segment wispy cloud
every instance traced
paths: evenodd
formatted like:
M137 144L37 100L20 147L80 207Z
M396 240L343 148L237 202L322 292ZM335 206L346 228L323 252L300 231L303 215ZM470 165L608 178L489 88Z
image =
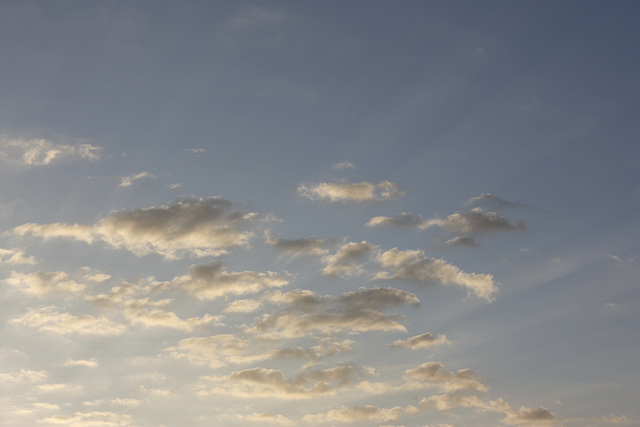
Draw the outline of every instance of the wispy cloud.
M523 220L512 222L495 212L483 212L481 208L475 208L467 212L460 212L450 215L443 219L437 218L427 219L404 212L393 217L387 217L381 216L373 217L366 225L370 227L382 225L405 226L416 227L423 230L436 226L444 228L453 233L481 233L503 231L525 231L526 227Z
M0 137L0 159L5 159L17 163L34 166L41 166L48 165L58 160L65 158L78 158L94 162L99 160L102 149L102 147L96 146L86 143L81 143L73 145L61 144L57 144L49 140L43 138L26 140L22 139L13 139L5 137Z
M369 182L352 183L346 180L334 183L323 182L315 184L304 184L299 186L297 190L298 194L313 200L328 200L332 202L346 201L353 202L363 202L386 201L404 195L397 184L387 181L383 181L377 184Z
M360 242L351 242L343 244L335 254L324 256L323 261L325 265L324 269L322 270L323 274L331 276L356 277L361 275L364 271L363 265L358 262L364 258L378 247L366 241Z
M119 185L121 187L129 187L133 185L135 181L138 181L142 179L157 179L157 176L148 171L143 171L138 173L132 174L121 178Z
M354 169L357 167L352 162L348 161L344 161L337 163L332 166L332 169L336 170L349 169Z
M301 256L320 256L325 255L329 252L325 247L333 242L326 239L318 238L308 238L290 239L274 238L270 237L269 233L265 233L265 242L273 247L277 251L296 257Z
M30 308L26 313L19 317L12 319L10 323L20 324L38 329L40 331L50 332L62 335L72 334L101 336L120 335L126 331L126 326L115 323L105 317L95 317L87 314L77 316L64 312L62 313L58 311L57 307L51 306L42 306L40 307Z
M435 336L429 332L412 337L408 339L404 340L397 340L393 342L393 346L407 348L413 350L417 350L417 349L434 347L440 345L446 344L450 344L446 337L446 335L442 334Z

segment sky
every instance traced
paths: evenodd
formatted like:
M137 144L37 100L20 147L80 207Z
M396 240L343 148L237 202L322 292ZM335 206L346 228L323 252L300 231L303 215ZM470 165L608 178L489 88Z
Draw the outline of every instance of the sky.
M321 1L20 1L0 0L0 424L4 426L406 426L640 426L640 216L639 2L635 1Z

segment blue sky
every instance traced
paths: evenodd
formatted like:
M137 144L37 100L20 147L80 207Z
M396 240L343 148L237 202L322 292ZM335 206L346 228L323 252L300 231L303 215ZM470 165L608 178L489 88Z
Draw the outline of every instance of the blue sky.
M639 3L631 1L246 2L0 1L0 421L7 426L349 425L354 426L639 426L640 256L640 156L638 111L640 63L637 53Z

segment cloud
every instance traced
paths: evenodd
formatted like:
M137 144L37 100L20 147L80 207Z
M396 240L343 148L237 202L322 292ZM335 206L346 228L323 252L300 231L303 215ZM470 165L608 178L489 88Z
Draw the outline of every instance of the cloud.
M43 295L53 290L60 292L67 292L76 293L86 289L86 285L73 281L65 272L52 272L46 273L42 272L30 273L23 273L12 271L9 278L1 281L18 289L23 292L34 295Z
M480 246L473 238L465 236L458 236L451 239L445 241L441 246L446 247L461 247L476 248Z
M217 197L203 198L190 197L173 204L113 212L93 226L64 224L60 223L46 224L28 223L13 229L14 233L20 235L33 235L44 239L57 238L69 238L91 244L97 241L103 241L115 248L124 248L139 256L155 253L169 259L175 259L188 254L196 257L220 255L226 253L228 248L247 245L253 233L240 229L264 218L254 213L243 213L231 210L233 203Z
M301 373L292 378L287 378L281 370L269 369L258 367L234 372L222 378L212 377L207 378L215 383L213 387L209 387L200 394L228 394L239 397L252 398L260 397L286 399L284 400L299 399L306 399L319 396L334 395L338 389L351 385L359 378L366 373L366 369L359 368L354 365L349 364L321 370L317 370Z
M37 262L33 256L26 256L24 249L6 249L0 248L0 264L4 263L9 264L37 264Z
M191 266L187 274L176 277L171 282L157 282L155 286L170 287L176 287L200 299L214 299L224 297L228 295L242 295L256 293L264 289L285 286L289 283L290 273L276 273L272 272L262 273L252 271L228 272L224 269L224 264L219 262L211 263Z
M78 360L67 359L67 360L64 364L64 366L70 367L74 367L78 366L83 367L95 368L99 366L98 361L94 358L87 360L82 359Z
M492 206L496 208L513 208L534 209L532 206L518 202L509 201L489 193L483 193L479 196L473 197L468 200L463 206L478 205L485 205Z
M118 335L122 334L127 330L124 325L114 323L105 317L94 317L90 315L85 315L75 316L68 313L61 313L53 306L43 306L39 307L31 308L25 314L19 317L12 319L10 323L20 324L38 329L40 331L50 332L62 335L72 334L102 336Z
M401 212L403 213L398 214L393 217L378 216L374 217L366 223L366 226L371 227L382 225L403 226L423 228L427 221L420 216L415 216L411 213Z
M383 181L377 184L366 182L354 183L344 180L337 183L329 183L323 182L316 184L304 184L299 186L297 190L298 194L313 200L322 200L327 199L333 202L343 201L362 202L385 201L395 198L404 194L399 188L397 184L387 181Z
M599 417L594 418L594 421L606 423L617 424L625 424L629 423L629 419L625 416L618 416L610 414L611 415Z
M363 266L356 261L363 258L378 247L365 241L361 242L350 242L342 245L336 253L324 257L323 260L325 267L322 272L326 275L332 276L353 277L360 276L364 271Z
M20 384L38 382L44 381L46 379L47 375L45 371L38 371L22 369L20 371L11 373L4 372L0 372L0 385L13 384Z
M193 154L198 155L199 155L209 150L205 149L206 148L188 148L190 149L186 149Z
M191 363L197 365L209 366L215 368L226 366L233 357L245 355L249 342L245 340L230 334L221 334L208 337L192 337L181 340L176 346L169 347L165 350L174 357L180 359L185 359Z
M309 414L303 417L303 421L310 423L323 423L336 421L346 423L350 423L362 421L367 421L384 422L397 420L401 415L418 413L419 409L411 405L404 407L398 406L391 408L382 408L371 405L363 406L341 406L339 409L331 410L324 414Z
M491 301L497 288L492 275L484 274L466 273L455 266L447 263L443 260L426 257L421 250L400 250L394 248L388 251L378 254L377 259L383 269L389 270L378 272L374 278L384 280L392 280L401 279L413 281L425 284L432 284L441 283L446 284L453 283L464 287L470 292L481 298Z
M422 348L428 348L444 344L450 344L446 337L446 335L442 334L435 336L428 332L426 333L412 337L406 340L398 340L393 342L393 346L411 349L412 350L416 350Z
M76 412L72 415L67 416L63 415L58 415L38 420L38 422L57 425L67 425L75 427L111 426L128 426L131 422L131 416L124 414L118 414L113 412L103 411L93 411L91 412Z
M255 425L261 425L265 423L271 423L283 426L293 425L292 421L283 415L269 412L271 413L255 413L242 417Z
M234 301L230 304L224 309L224 313L251 313L256 311L262 306L261 302L254 300L244 299Z
M179 318L175 313L157 308L149 307L143 299L144 303L137 301L129 301L124 311L126 318L133 324L140 324L147 327L166 327L190 332L197 327L217 322L223 317L206 314L200 317L194 317L186 319Z
M509 425L534 425L538 426L545 425L560 425L558 418L547 409L542 407L534 408L529 408L523 406L522 405L518 411L510 411L507 413L507 417L502 420L503 423Z
M10 161L24 165L41 166L48 165L55 161L65 158L79 158L94 162L99 160L102 147L96 146L86 143L81 143L73 145L57 144L46 139L33 139L29 140L15 139L8 139L4 137L0 139L0 159L4 158Z
M423 230L436 226L444 228L453 233L463 234L466 233L482 233L504 231L525 231L526 227L524 221L520 219L515 222L510 221L495 212L489 212L485 213L481 208L475 208L468 212L459 212L448 216L444 219L434 218L426 220L419 216L415 216L410 213L402 213L392 217L388 217L380 216L372 218L366 225L370 227L381 225L406 226L416 227Z
M396 321L395 316L385 314L381 310L404 305L419 306L419 300L414 294L394 288L376 288L368 289L362 288L356 292L346 293L337 297L320 297L308 291L295 291L283 294L279 293L269 295L265 298L270 302L285 304L281 312L264 314L247 332L256 334L286 338L305 336L315 333L325 336L334 333L376 331L389 331L393 330L406 331L405 327Z
M332 169L336 170L347 169L355 169L356 167L352 162L348 161L342 161L332 166Z
M441 391L448 392L460 390L488 391L488 387L482 383L480 377L475 373L469 369L462 369L455 372L449 372L443 370L444 365L439 362L428 362L422 364L416 368L406 370L404 377L407 381L414 383L417 382L427 386L433 386L438 387Z
M303 238L291 240L277 238L275 239L270 237L267 232L265 235L265 242L273 247L277 251L285 253L294 257L303 256L321 256L327 254L328 250L324 247L329 243L326 239L316 238Z
M129 175L121 178L119 185L121 187L128 187L132 186L134 182L145 178L152 179L157 179L157 176L153 175L152 173L147 171L143 171L138 173Z

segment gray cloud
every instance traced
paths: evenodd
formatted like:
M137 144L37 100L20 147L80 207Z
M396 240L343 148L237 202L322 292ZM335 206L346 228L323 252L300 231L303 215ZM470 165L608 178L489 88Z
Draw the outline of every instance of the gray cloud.
M191 266L187 274L176 277L169 282L155 282L154 286L162 288L171 287L176 287L200 299L214 299L231 295L242 295L256 293L266 288L281 287L287 285L291 276L287 273L276 273L272 272L262 273L252 271L228 272L224 269L224 264L219 262Z
M332 166L332 169L336 170L347 169L355 169L356 167L352 162L348 161L342 161Z
M491 301L497 289L491 274L484 274L466 273L455 266L447 263L443 260L426 257L422 251L416 250L400 250L394 248L378 255L377 260L385 271L376 274L375 279L388 280L403 279L425 284L450 283L465 287L470 292L481 298Z
M332 276L353 277L361 275L364 271L363 266L357 262L372 252L378 247L365 241L360 242L350 242L342 245L336 253L324 257L323 260L325 267L322 272L326 275Z
M429 332L412 337L408 339L404 340L398 340L393 342L393 346L407 348L412 350L416 350L422 348L428 348L444 344L450 344L446 337L446 335L442 334L435 336Z
M504 231L525 231L526 227L524 221L520 219L515 222L510 221L495 212L483 212L481 208L475 208L468 212L460 212L450 215L443 219L438 218L434 218L426 220L419 216L415 216L409 213L402 213L392 217L388 217L380 216L372 218L366 225L370 227L381 225L404 226L409 226L418 228L424 230L436 226L443 228L453 233L482 233Z
M170 259L182 257L186 254L199 257L225 254L228 248L247 245L253 233L241 229L263 218L254 213L243 213L232 210L232 203L218 197L204 198L190 197L170 205L113 212L93 226L64 224L60 223L46 224L28 223L13 229L14 233L20 235L33 235L44 239L57 238L68 238L89 243L103 241L115 248L124 248L139 256L151 253L156 253Z
M330 242L328 240L319 238L303 238L291 240L276 238L271 238L268 232L265 236L265 242L273 247L277 251L285 253L294 257L301 256L320 256L325 255L329 252L325 248Z
M440 246L447 247L461 247L476 248L480 246L473 238L465 236L457 236L442 243Z
M345 180L337 183L329 183L323 182L316 184L304 184L299 186L297 190L298 194L313 200L322 200L327 199L333 202L343 201L362 202L383 201L395 198L404 194L397 184L387 181L383 181L377 184L368 182L352 183Z

